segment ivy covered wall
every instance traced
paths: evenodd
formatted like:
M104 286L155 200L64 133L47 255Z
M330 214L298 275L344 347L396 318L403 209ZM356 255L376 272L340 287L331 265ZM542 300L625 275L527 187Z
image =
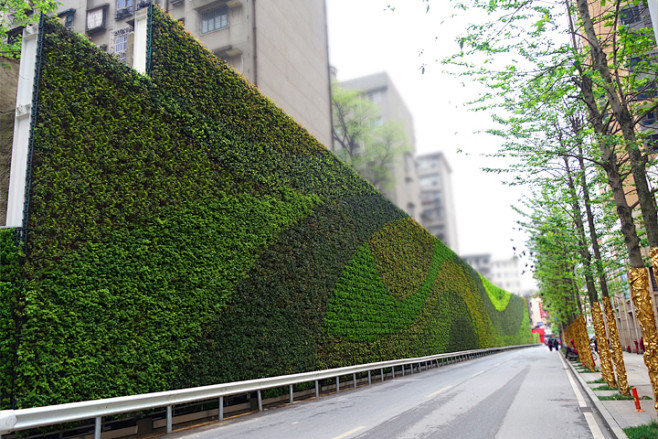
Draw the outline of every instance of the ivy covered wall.
M28 407L202 385L480 347L527 343L531 341L526 301L490 285L444 245L342 163L283 112L158 9L152 9L150 76L142 76L51 20L44 24L37 118L34 134L28 229L24 249L6 232L0 235L1 255L14 267L0 278L1 357L0 380L3 407Z

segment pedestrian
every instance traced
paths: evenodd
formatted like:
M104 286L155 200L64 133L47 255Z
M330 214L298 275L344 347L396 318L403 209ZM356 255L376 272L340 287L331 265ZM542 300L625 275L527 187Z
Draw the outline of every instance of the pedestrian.
M547 345L548 343L549 350L552 351L554 346L553 344L553 340L551 339L549 339Z

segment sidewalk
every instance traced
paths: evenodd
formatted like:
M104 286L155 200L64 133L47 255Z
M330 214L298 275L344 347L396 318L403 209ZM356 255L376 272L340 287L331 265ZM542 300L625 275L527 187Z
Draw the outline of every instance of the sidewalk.
M646 367L643 360L643 355L624 352L624 359L629 387L637 389L641 407L645 412L637 412L634 400L601 400L597 397L618 394L617 390L593 390L606 384L593 381L601 380L601 373L582 373L575 370L576 363L565 360L585 389L612 431L620 438L627 438L621 429L648 424L653 420L658 420L658 415L654 407L653 393ZM597 359L597 367L600 371L600 364ZM646 396L652 399L641 399Z

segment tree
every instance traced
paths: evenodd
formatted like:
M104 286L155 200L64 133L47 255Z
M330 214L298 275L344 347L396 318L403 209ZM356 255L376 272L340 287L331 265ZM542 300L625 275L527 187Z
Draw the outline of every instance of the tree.
M391 168L395 162L404 158L405 153L411 151L402 126L396 122L382 122L378 107L358 90L346 89L332 82L333 138L337 146L336 153L342 160L354 169L364 178L374 185L381 192L385 192L393 188L395 183Z
M0 3L0 57L9 58L18 58L20 55L20 34L14 38L8 38L9 32L15 29L20 29L39 20L41 13L48 13L56 11L60 3L56 0L2 0Z
M459 40L463 52L446 61L464 68L462 72L484 83L491 90L478 101L479 107L503 109L505 114L495 118L507 126L499 135L514 137L516 141L506 145L498 154L520 158L522 162L515 170L531 170L530 176L517 177L521 182L534 181L538 166L563 155L565 168L569 168L568 157L577 157L580 170L584 169L583 151L574 154L563 144L537 148L537 133L561 132L559 113L571 119L576 115L570 109L586 104L595 144L600 151L589 150L587 160L595 162L606 171L626 240L630 265L639 268L643 267L638 238L623 182L625 175L624 162L628 159L634 177L645 184L642 156L633 124L647 112L647 106L634 104L630 97L637 97L655 75L635 72L619 74L630 58L644 53L650 48L647 39L621 29L618 39L607 39L616 49L614 82L611 74L602 67L606 62L599 45L592 44L581 51L573 25L567 29L568 20L557 21L559 3L507 0L488 2L473 0L467 5L460 3L461 8L482 8L495 18L485 23L469 27L467 34ZM590 242L586 242L584 225L580 219L581 207L571 201L571 208L580 240L579 245L591 309L600 312L591 266ZM651 213L652 197L639 184L636 191ZM591 39L592 20L581 11L581 25ZM572 178L569 199L576 200L576 182ZM567 145L580 138L579 130L573 130ZM592 234L591 212L587 212L591 241L596 242ZM600 282L603 295L607 296L606 282ZM477 55L478 63L469 62L470 55ZM593 46L597 51L594 57L590 51ZM560 252L551 255L560 259ZM655 219L655 213L645 217Z

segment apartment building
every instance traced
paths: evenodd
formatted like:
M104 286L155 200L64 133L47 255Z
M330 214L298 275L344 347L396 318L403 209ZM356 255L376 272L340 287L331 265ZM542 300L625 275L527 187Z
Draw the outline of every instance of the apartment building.
M491 265L491 254L475 254L471 255L461 255L460 257L468 264L485 278L490 279L491 275L492 266Z
M451 169L442 151L421 155L416 158L421 205L420 223L454 251L458 253L457 230L451 179Z
M303 126L325 146L331 150L331 112L327 25L325 0L290 0L274 1L254 0L63 0L58 15L65 26L77 32L86 34L97 45L132 65L132 44L136 11L147 7L153 1L186 27L200 42L231 65Z
M461 258L484 277L490 281L495 285L514 294L522 296L531 296L533 292L529 291L522 291L522 285L521 276L518 258L514 257L507 259L493 259L491 254L485 253L484 254L462 255Z
M491 263L491 277L489 278L494 284L503 289L512 293L520 295L522 291L520 270L518 258L514 257L508 259L494 260Z
M420 203L416 165L414 158L415 152L415 140L412 115L406 106L402 98L389 77L385 72L375 74L342 82L340 86L347 89L359 90L379 108L380 122L394 122L401 123L409 148L404 155L395 157L390 165L391 172L394 183L391 189L384 191L384 195L392 202L416 220L420 219Z

